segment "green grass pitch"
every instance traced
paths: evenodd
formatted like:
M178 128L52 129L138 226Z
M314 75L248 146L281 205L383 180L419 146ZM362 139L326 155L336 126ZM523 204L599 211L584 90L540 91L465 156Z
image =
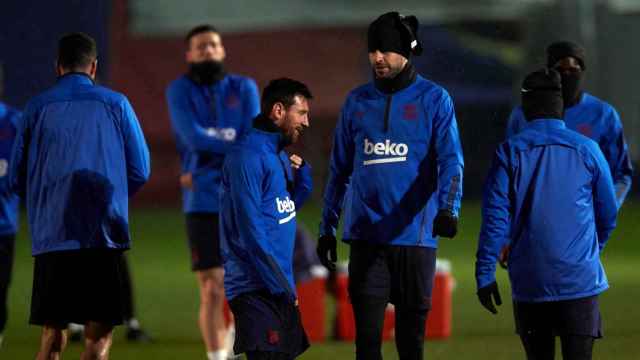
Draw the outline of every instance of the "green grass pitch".
M196 322L198 297L196 280L189 268L189 257L185 240L183 218L179 210L132 210L131 227L134 239L133 250L128 253L131 262L136 290L138 317L157 341L152 344L128 344L123 339L123 330L116 330L111 359L206 359ZM499 308L497 317L484 310L476 300L473 270L477 236L480 224L479 205L468 201L463 207L461 218L461 230L457 239L440 241L439 257L451 259L457 286L453 295L453 336L447 340L427 342L425 359L492 359L525 359L520 343L513 331L513 321L508 280L504 270L498 270L498 280L505 304ZM640 206L633 198L628 200L621 212L617 228L605 250L603 259L611 287L601 298L605 338L596 342L594 359L640 359L640 310L637 305L640 301L640 225ZM38 345L40 328L27 325L28 319L33 261L30 255L30 241L23 230L18 236L13 281L10 291L10 317L3 345L0 349L0 360L33 359ZM313 345L300 359L354 359L354 344L330 341ZM308 206L299 213L299 219L313 229L317 227L319 212L316 206ZM383 351L385 359L397 359L394 343L384 344ZM71 344L63 358L77 359L81 350L79 345ZM345 259L348 249L341 245L338 256Z

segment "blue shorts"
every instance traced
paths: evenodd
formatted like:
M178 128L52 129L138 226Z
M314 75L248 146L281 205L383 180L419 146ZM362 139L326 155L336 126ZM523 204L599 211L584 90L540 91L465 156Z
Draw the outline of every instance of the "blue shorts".
M284 296L272 295L265 290L241 294L229 301L229 305L234 316L236 334L234 348L236 354L255 351L281 353L288 354L292 358L301 354L310 346L301 321L299 308Z
M514 302L514 313L516 328L516 332L520 335L545 335L564 336L568 335L585 336L591 336L595 338L599 338L603 337L601 315L599 310L598 295L584 298L563 301L543 302L539 303L521 302Z

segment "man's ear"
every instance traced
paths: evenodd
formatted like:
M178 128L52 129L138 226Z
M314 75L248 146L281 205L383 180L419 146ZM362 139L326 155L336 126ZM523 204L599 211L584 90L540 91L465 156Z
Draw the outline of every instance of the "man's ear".
M56 74L58 77L63 75L64 72L60 65L58 61L57 60L54 64Z
M278 125L280 121L284 118L285 108L283 103L281 102L276 102L273 106L271 112L271 118L275 120L277 125Z
M90 71L89 73L91 78L95 80L97 71L97 65L98 61L96 58L91 64Z

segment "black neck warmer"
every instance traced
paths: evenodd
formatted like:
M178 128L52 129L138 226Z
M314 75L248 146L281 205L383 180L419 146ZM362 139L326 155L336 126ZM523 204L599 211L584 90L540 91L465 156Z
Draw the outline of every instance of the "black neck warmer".
M580 100L582 96L582 86L583 72L578 72L580 73L561 74L562 82L562 94L565 108L571 107L577 104Z
M218 61L210 60L196 63L190 63L189 68L187 75L191 80L198 84L203 85L211 85L223 79L226 74L224 68L223 63Z
M407 62L407 63L401 72L397 74L394 78L375 78L375 71L373 75L375 87L380 91L386 94L392 94L399 91L404 89L411 85L416 80L417 74L414 67L411 62Z
M280 134L279 149L281 149L291 144L291 139L288 138L280 128L276 125L272 119L266 116L261 113L254 119L253 123L253 127L259 130L267 132L276 134Z

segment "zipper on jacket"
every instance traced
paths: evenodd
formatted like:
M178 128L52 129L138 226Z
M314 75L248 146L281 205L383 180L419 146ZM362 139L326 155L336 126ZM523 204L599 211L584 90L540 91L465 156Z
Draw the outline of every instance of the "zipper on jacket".
M384 118L384 131L385 133L388 132L389 126L389 115L391 104L392 99L392 95L388 95L386 99L386 104Z

